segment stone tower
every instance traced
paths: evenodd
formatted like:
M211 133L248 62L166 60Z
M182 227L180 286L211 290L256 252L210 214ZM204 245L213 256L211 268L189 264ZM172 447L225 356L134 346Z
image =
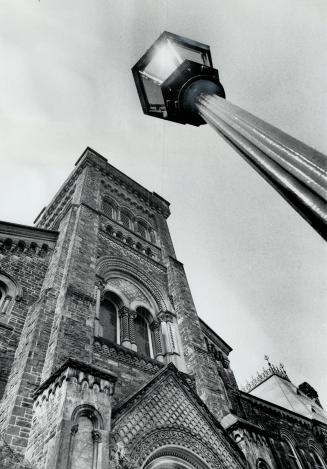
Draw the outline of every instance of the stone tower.
M32 292L23 302L13 302L0 317L0 329L8 354L1 383L3 391L0 412L1 431L11 448L26 457L36 469L102 469L123 467L240 468L245 466L242 453L218 422L234 409L233 394L239 392L227 358L231 348L198 317L182 264L177 260L168 229L169 203L157 194L147 190L109 164L105 158L88 148L77 162L74 170L50 203L36 219L37 227L23 230L17 238L18 225L12 228L15 248L21 243L22 265L31 267L11 288L18 298L20 285ZM40 253L47 238L47 247L40 260L32 262L28 256L35 237L41 241ZM9 329L13 338L9 344L8 333ZM3 280L3 292L9 281Z

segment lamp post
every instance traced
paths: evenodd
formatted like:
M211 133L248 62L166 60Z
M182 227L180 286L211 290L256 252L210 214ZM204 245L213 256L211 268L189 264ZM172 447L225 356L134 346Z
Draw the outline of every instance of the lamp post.
M327 160L326 156L224 99L225 95L224 89L219 80L218 70L213 68L209 46L165 31L136 64L132 69L135 82L143 110L145 114L179 123L198 126L207 123L211 126L260 174L274 187L323 238L327 240Z

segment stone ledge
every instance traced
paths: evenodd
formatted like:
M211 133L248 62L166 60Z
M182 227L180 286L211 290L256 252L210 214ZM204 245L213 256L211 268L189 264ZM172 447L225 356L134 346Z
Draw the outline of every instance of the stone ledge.
M109 390L109 394L113 394L113 387L118 377L113 373L101 369L92 365L81 362L70 358L56 371L45 381L38 387L34 393L34 399L36 400L40 395L46 391L50 394L55 391L56 387L61 387L63 381L69 381L74 379L81 384L85 381L88 383L89 387L93 387L95 384L98 385L100 391L104 391Z
M137 352L115 343L108 340L102 337L95 337L94 344L99 344L102 350L98 352L100 354L101 352L109 356L105 357L113 360L119 361L127 365L139 368L143 370L151 373L155 373L159 370L164 367L164 364L156 360L138 353Z

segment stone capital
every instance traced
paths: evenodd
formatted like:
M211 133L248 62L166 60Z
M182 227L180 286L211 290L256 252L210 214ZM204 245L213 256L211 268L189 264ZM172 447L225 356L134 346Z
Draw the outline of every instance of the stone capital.
M150 329L153 331L155 331L159 329L160 327L160 322L158 321L153 321L150 326Z
M71 432L74 436L78 431L78 424L74 424L71 428Z
M157 316L160 322L173 322L173 318L174 316L171 312L166 310L167 311L160 311L158 315Z
M102 440L101 432L98 430L93 430L92 435L93 441L96 443L100 443Z
M119 313L120 317L129 316L130 312L130 309L125 306L121 306L119 309Z

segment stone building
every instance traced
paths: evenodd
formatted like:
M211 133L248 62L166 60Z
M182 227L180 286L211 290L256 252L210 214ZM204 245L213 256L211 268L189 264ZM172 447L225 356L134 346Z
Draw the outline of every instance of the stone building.
M306 382L297 389L290 381L283 367L271 365L242 391L238 388L229 360L230 346L198 317L182 264L176 257L168 229L169 203L157 194L150 192L109 164L105 158L88 148L77 162L74 170L49 204L37 218L35 227L0 222L0 453L3 465L20 459L35 469L146 469L287 468L296 469L327 468L326 457L327 419L314 389Z

